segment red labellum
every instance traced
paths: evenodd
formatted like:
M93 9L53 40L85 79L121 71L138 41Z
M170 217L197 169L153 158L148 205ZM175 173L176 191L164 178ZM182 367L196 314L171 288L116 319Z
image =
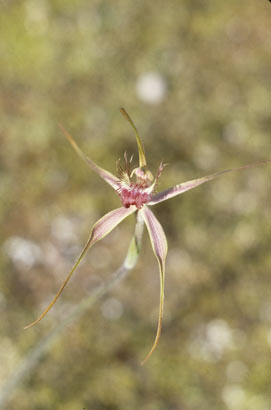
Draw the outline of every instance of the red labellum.
M151 194L147 192L146 191L140 184L134 183L136 184L132 183L128 186L122 187L118 190L118 193L120 197L122 203L125 208L129 208L131 205L135 205L138 209L142 208L142 207L145 203L149 202L151 198Z

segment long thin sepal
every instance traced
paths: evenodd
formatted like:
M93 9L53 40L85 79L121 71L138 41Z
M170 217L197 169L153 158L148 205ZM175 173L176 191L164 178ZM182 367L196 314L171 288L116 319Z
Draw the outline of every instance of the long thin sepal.
M249 168L266 164L271 162L271 160L265 160L267 161L262 161L237 168L233 169L226 170L197 179L196 179L182 183L161 192L153 196L150 202L148 202L148 205L154 205L161 202L171 198L184 192L194 188L201 184L214 179L224 174Z
M126 208L122 207L112 211L102 217L93 227L90 234L89 238L84 247L80 255L55 296L48 306L38 318L34 321L28 325L23 328L25 329L30 328L39 322L48 312L53 306L56 302L59 297L73 274L84 257L89 248L93 246L96 242L100 240L108 234L125 218L137 210L136 206L131 206L130 208Z
M108 171L100 167L96 164L88 157L84 154L78 146L77 144L70 134L66 131L64 127L59 123L59 126L69 142L80 157L102 178L110 185L116 190L119 189L119 179Z
M140 137L137 129L134 123L127 112L124 108L121 108L120 111L123 115L128 121L134 130L135 132L138 147L139 161L139 166L142 167L146 167L146 159L144 147Z
M164 294L165 272L165 263L167 252L167 240L164 232L162 227L160 223L150 209L146 205L139 211L142 216L146 225L150 238L153 250L154 253L158 261L159 266L160 278L160 303L157 332L153 345L151 349L141 364L143 365L150 357L153 352L157 346L160 336L162 327L162 323L164 303Z

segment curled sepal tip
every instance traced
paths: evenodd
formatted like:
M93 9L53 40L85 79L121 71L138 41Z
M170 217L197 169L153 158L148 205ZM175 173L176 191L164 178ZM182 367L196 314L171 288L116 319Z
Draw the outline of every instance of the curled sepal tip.
M120 108L120 111L123 115L128 121L134 130L135 132L138 147L139 161L139 166L141 167L145 167L147 166L146 161L146 157L144 147L140 137L137 129L134 123L127 112L124 108Z
M89 238L77 260L69 273L55 296L47 307L39 317L34 321L23 328L27 329L35 325L43 319L44 317L54 305L66 286L71 277L86 254L89 248L93 246L95 243L103 238L108 234L124 219L131 214L136 211L137 208L134 205L129 208L122 207L114 210L108 213L101 218L93 227L90 234Z
M151 349L145 358L141 363L143 365L150 357L154 351L157 346L160 336L162 327L162 323L164 304L164 294L165 272L165 263L167 252L167 240L164 232L162 227L160 223L150 209L146 205L139 211L142 216L147 228L150 238L153 251L158 261L160 277L160 305L159 310L158 323L156 335L153 345Z

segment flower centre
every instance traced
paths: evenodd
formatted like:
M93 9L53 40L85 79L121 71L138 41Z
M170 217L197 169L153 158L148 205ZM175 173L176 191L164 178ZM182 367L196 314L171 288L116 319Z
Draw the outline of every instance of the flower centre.
M121 186L118 192L119 195L122 203L125 208L129 208L131 205L135 205L139 210L146 203L151 200L151 194L147 192L145 188L141 185L137 183L130 183L130 185Z

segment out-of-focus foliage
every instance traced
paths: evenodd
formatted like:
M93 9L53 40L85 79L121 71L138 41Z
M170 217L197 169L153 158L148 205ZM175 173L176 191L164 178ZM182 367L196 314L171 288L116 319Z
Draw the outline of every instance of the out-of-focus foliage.
M83 244L93 223L101 216L120 203L114 192L86 167L75 154L57 127L58 120L72 133L84 151L102 166L114 172L115 162L126 149L129 154L136 152L136 142L132 130L119 113L119 107L124 106L137 124L144 142L149 164L154 171L162 159L169 164L162 175L160 189L216 171L271 157L267 103L270 92L270 4L267 0L239 2L232 0L163 1L41 0L15 1L1 0L0 5L0 223L1 228L0 279L0 384L4 383L27 352L83 298L122 262L134 225L132 216L91 251L86 260L50 314L36 327L24 332L22 327L37 316L56 291ZM159 347L144 368L139 365L150 347L155 333L159 295L158 268L146 236L139 264L129 278L77 322L69 326L59 340L15 393L7 408L19 410L225 410L266 410L271 407L270 396L271 299L270 294L270 201L268 206L268 191L270 187L270 167L266 166L226 176L156 207L154 211L164 227L169 243L167 266L165 320Z

